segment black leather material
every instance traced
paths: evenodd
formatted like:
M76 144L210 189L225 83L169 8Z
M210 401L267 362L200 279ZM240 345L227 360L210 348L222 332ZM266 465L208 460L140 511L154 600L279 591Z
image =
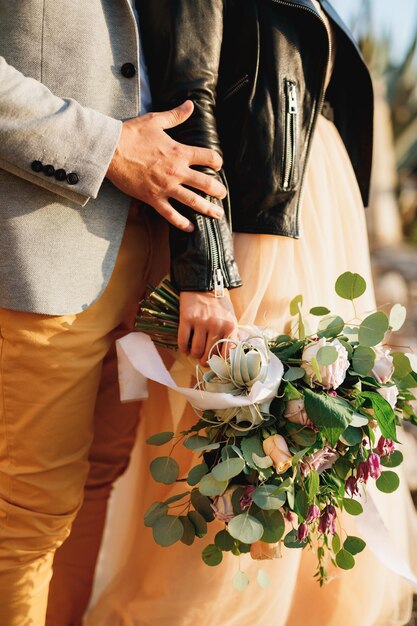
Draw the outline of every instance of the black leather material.
M352 36L329 2L322 0L322 7L333 23L337 36L337 55L331 82L325 95L323 89L329 53L327 30L311 0L137 0L141 27L155 110L169 109L190 97L195 103L195 112L187 122L172 130L172 135L182 143L213 148L222 154L230 193L232 226L234 231L299 236L298 209L304 174L315 125L324 99L330 103L335 123L347 148L360 188L364 204L368 201L372 148L373 93L369 73ZM193 273L192 288L207 289L208 263L200 246L205 237L171 231L171 254L173 273L178 286L187 288L188 274ZM290 149L288 149L288 85L292 85L297 97L297 111ZM230 232L223 223L222 232L226 256L232 258ZM197 224L205 220L193 214L192 219ZM287 181L288 162L291 173ZM235 267L232 261L231 277Z

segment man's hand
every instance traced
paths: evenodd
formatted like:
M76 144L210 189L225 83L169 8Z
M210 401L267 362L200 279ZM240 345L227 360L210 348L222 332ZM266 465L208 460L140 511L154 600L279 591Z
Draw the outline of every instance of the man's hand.
M124 122L120 140L107 172L107 178L123 192L152 206L166 219L181 230L193 231L193 224L173 208L168 198L176 199L196 211L205 215L218 218L223 216L222 209L186 187L196 188L211 196L221 199L226 195L226 188L212 176L191 169L192 165L205 166L217 171L222 167L222 160L219 154L210 149L189 146L176 142L164 130L179 125L188 119L193 111L193 102L187 101L180 106L170 111L158 113L151 113Z
M185 354L199 360L202 365L206 365L210 349L219 340L225 338L237 339L237 322L229 294L226 290L225 296L217 299L212 292L180 292L180 319L178 335L178 342L179 350Z

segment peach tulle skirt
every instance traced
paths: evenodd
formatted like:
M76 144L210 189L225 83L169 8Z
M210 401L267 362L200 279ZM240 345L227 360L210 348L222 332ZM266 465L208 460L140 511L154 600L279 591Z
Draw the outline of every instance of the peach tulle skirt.
M167 550L154 544L151 531L143 525L143 513L153 501L166 498L183 489L154 483L149 474L149 462L162 452L145 444L146 438L157 431L185 428L196 419L193 411L171 392L152 383L149 400L144 405L137 443L131 466L114 494L97 580L95 599L85 626L402 626L408 621L411 611L412 592L408 584L382 566L368 548L356 557L356 567L349 572L331 571L331 581L322 588L314 581L315 555L308 551L282 549L282 558L269 561L253 561L247 554L237 559L226 552L221 566L210 568L201 561L201 551L222 525L212 524L209 536L189 547L179 543ZM245 286L233 291L233 301L241 324L253 323L282 331L289 321L288 303L296 294L303 293L305 311L316 305L324 305L348 320L354 317L351 303L338 298L333 291L337 275L348 270L359 273L367 279L368 289L358 302L359 313L375 308L364 213L354 173L342 142L333 124L321 117L315 135L305 182L301 213L302 236L299 240L267 235L235 234L236 256ZM416 542L415 515L404 480L394 495L375 494L376 503L398 549L415 567L417 562L412 550ZM249 575L250 583L244 592L234 590L231 579L240 566ZM268 589L262 590L255 581L260 568L268 573L271 581ZM189 451L177 448L182 470L186 473L192 461ZM358 534L352 517L342 518L343 528L350 534ZM185 385L190 375L178 363L172 368Z

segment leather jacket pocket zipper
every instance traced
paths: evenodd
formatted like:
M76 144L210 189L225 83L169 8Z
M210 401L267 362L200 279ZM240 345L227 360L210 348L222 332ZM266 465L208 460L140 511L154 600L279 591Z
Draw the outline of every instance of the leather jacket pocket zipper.
M243 87L249 83L249 76L250 75L246 74L237 81L230 86L224 93L222 97L220 98L221 102L224 102L234 95L243 88Z
M297 91L295 82L285 79L284 83L285 89L285 119L284 142L283 167L282 186L283 190L289 190L292 185L297 156L297 132L298 104Z
M211 268L210 289L213 289L215 297L224 297L224 289L229 286L224 268L224 254L220 235L218 231L219 227L216 220L211 218L205 218L204 221L206 231Z

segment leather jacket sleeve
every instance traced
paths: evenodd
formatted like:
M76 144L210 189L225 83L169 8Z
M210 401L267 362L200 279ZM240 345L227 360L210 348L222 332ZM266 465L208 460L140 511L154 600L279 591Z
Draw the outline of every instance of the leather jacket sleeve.
M222 154L215 119L215 103L223 28L223 0L137 0L142 38L153 100L153 109L159 111L171 109L187 99L193 100L195 109L192 116L184 123L169 131L172 137L184 144L211 148ZM174 200L172 205L194 223L194 233L186 233L174 227L170 227L171 279L180 291L208 291L214 288L216 280L224 283L227 288L241 286L241 281L233 255L233 247L230 223L230 205L228 195L223 201L211 200L224 207L225 216L219 220L203 216ZM218 173L204 168L205 172L220 178L227 187L223 170Z

